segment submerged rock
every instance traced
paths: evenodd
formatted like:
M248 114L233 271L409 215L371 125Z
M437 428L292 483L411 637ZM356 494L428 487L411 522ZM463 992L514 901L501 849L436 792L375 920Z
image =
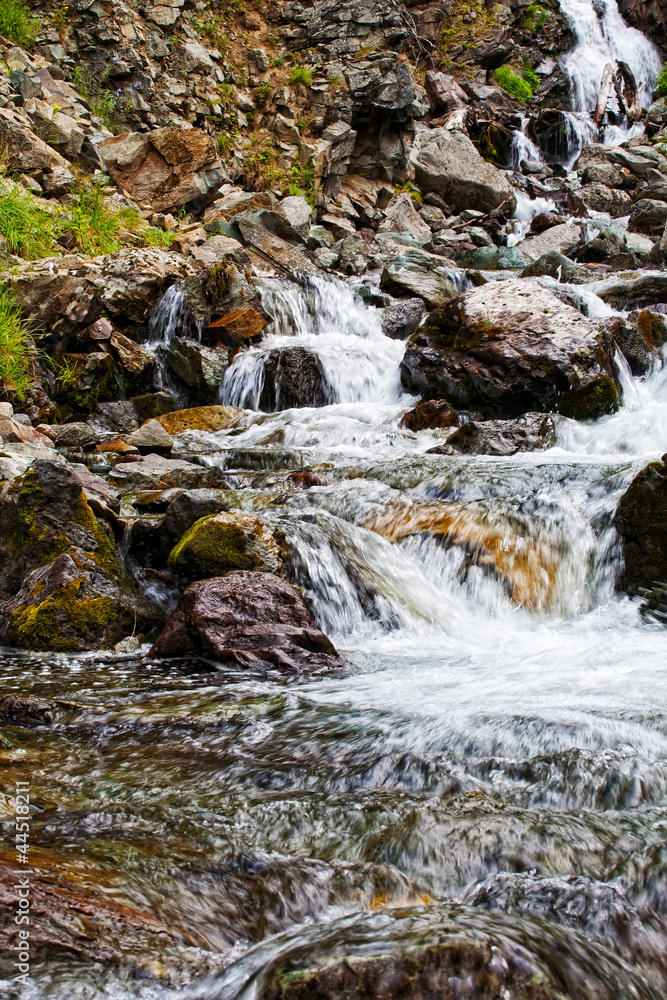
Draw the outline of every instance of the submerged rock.
M551 447L555 442L555 432L554 421L550 414L529 412L515 419L505 420L472 421L463 425L448 438L446 444L430 449L429 454L480 454L506 456Z
M234 572L222 577L199 581L188 587L181 597L177 608L151 650L151 655L157 657L176 657L197 654L211 657L223 663L233 663L250 667L269 666L292 672L343 667L342 662L328 638L316 627L296 589L271 573L251 572Z
M508 418L532 411L554 410L577 419L590 419L618 409L620 397L612 351L602 328L559 299L536 282L523 279L489 283L464 293L444 307L432 312L409 345L400 370L404 389L428 399L445 398L457 408L482 410L486 416Z
M181 579L192 580L214 577L231 570L249 570L253 569L274 572L280 568L282 561L280 550L272 531L268 526L252 514L239 511L230 511L202 517L189 528L174 548L169 557L169 563Z

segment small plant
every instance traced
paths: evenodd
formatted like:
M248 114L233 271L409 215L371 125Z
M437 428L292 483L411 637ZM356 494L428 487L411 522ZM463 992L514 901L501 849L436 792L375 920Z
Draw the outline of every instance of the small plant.
M155 246L169 249L176 235L176 233L158 227L147 225L145 229L139 234L143 237L145 243L150 246Z
M3 394L22 399L32 383L31 364L35 356L35 349L22 318L20 306L10 290L0 287L0 389Z
M88 99L89 95L89 89L88 74L84 67L79 65L74 68L72 75L72 86L84 99Z
M254 88L255 102L258 107L265 108L273 92L271 85L268 81L264 81Z
M543 28L549 17L549 11L544 7L536 3L532 3L525 8L522 20L522 26L526 31L534 32Z
M68 25L69 20L74 11L66 2L63 2L54 8L51 15L53 23L60 34L64 33Z
M665 65L657 75L655 85L655 91L658 97L667 97L667 65Z
M118 106L118 95L110 91L105 91L95 96L90 98L88 102L90 108L91 114L101 119L110 131L116 132L118 127L114 117L113 116Z
M289 79L292 84L298 85L311 86L313 81L313 76L311 71L306 66L297 65L292 67Z
M534 70L528 60L525 60L523 64L523 77L530 85L534 95L540 87L541 82L539 77Z
M219 134L216 140L219 153L223 158L230 155L235 145L239 135L238 131L234 130L228 130Z
M44 210L39 201L16 183L0 193L0 233L5 238L7 251L28 260L47 256L53 251L56 232L56 216Z
M494 73L494 80L508 93L523 103L530 101L533 96L533 88L530 82L514 73L509 66L505 65L498 68Z
M402 185L394 184L394 190L398 196L403 193L409 194L413 201L421 203L422 201L422 192L409 180Z
M317 198L319 191L319 183L315 177L313 160L311 156L306 164L296 163L291 168L287 185L282 193L293 196L303 196L314 210L317 204Z
M0 0L0 34L19 45L24 46L32 44L37 33L39 25L38 19L32 17L25 0Z
M278 68L284 65L285 61L285 57L277 57L275 56L270 59L270 63L271 67Z

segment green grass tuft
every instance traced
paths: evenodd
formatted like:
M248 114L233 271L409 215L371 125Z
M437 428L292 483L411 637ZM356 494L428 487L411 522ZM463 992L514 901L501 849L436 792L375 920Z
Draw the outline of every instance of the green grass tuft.
M0 195L0 234L5 237L7 250L11 253L29 260L47 256L53 252L56 233L57 217L41 208L39 201L17 184L10 187L6 186Z
M313 74L307 67L298 65L292 67L289 79L291 84L302 84L305 86L310 86L313 81Z
M0 34L19 45L28 46L34 41L39 25L38 19L32 17L24 0L0 0Z
M655 92L658 97L667 97L667 64L660 71L657 76L655 84Z
M509 66L505 65L500 67L494 72L493 77L497 84L512 96L516 98L523 103L530 101L533 96L533 87L529 81L519 76L512 71Z
M31 363L34 357L34 346L29 336L21 315L21 309L12 292L5 288L0 287L0 392L22 400L33 381L31 373Z
M75 236L78 248L86 254L107 254L119 249L119 238L123 230L136 228L140 217L135 209L129 208L116 211L106 203L103 190L99 185L89 182L81 181L73 192L72 202L62 224L62 233L70 233Z

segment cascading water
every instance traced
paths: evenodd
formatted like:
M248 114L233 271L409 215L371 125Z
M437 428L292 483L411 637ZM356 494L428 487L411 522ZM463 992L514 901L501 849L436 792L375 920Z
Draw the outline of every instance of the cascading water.
M553 975L560 991L539 995L610 1000L658 1000L664 996L667 898L664 833L667 822L667 729L665 725L667 632L640 617L637 603L614 592L621 558L611 520L615 504L636 471L667 448L667 372L660 367L641 381L623 371L625 407L591 425L560 419L554 448L505 458L428 455L447 431L408 432L399 421L412 400L400 396L399 367L404 345L383 336L378 312L337 279L306 276L298 282L265 280L262 301L275 320L265 346L248 350L228 369L224 398L250 403L256 398L266 350L299 344L316 353L339 402L276 413L250 413L234 430L182 435L180 448L208 463L229 462L232 454L296 449L301 467L315 462L320 484L300 490L285 472L239 467L237 500L283 533L288 572L349 664L345 674L289 679L199 662L28 655L34 691L57 707L53 728L23 729L0 762L15 769L30 761L36 811L31 834L45 849L35 860L53 880L68 875L70 897L81 884L111 907L128 961L142 976L103 966L95 958L34 963L34 999L265 1000L272 976L287 962L355 955L356 948L419 948L422 940L488 941L496 967L536 968L534 983ZM6 655L0 665L6 692L22 689L27 659ZM586 288L591 316L608 309Z

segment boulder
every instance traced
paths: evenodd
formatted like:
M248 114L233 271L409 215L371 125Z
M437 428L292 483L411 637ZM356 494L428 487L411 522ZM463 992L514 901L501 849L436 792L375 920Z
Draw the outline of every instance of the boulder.
M304 197L300 196L289 196L282 199L280 203L280 210L293 230L300 234L303 237L307 237L310 229L312 209Z
M220 405L213 405L174 411L163 415L156 418L167 432L172 435L178 434L188 430L197 430L211 433L221 430L226 430L236 426L242 418L244 411L236 407Z
M10 106L0 107L0 148L3 154L3 164L8 174L21 173L49 172L55 166L65 168L69 165L62 155L57 152L31 130L27 120Z
M155 419L151 419L141 426L142 427L130 434L127 440L128 444L136 448L142 453L159 452L169 451L173 445L173 439L163 427L159 421Z
M256 310L250 307L241 307L215 320L208 325L205 332L208 338L214 341L218 341L227 346L237 346L241 344L248 343L259 338L268 321Z
M5 486L0 494L0 642L32 650L81 651L113 645L138 625L139 631L149 631L163 620L158 608L140 595L118 556L109 524L120 508L114 491L103 481L84 470L77 472L63 462L39 460L19 479Z
M222 168L213 138L199 129L166 126L147 133L127 133L107 139L99 144L98 151L105 166L120 188L136 202L157 212L167 212L199 209L209 202L222 183Z
M411 431L416 432L427 429L448 428L457 426L458 418L456 410L445 400L422 400L415 407L404 414L401 422L404 427Z
M343 665L330 641L315 625L296 589L271 573L242 571L230 573L223 577L195 582L181 596L178 607L151 650L151 655L159 658L187 656L198 654L241 666L278 668L290 672L339 668Z
M259 223L267 220L257 219L258 213L244 213L233 218L240 232L245 246L259 253L260 257L266 262L277 265L280 270L313 272L319 270L310 252L302 247L298 247L272 232ZM278 216L286 227L288 221L282 217Z
M403 192L385 209L385 217L377 231L395 233L404 232L409 234L417 241L422 244L430 243L432 238L431 229L418 213L409 194Z
M574 221L570 221L549 228L538 235L524 240L520 245L523 253L527 256L536 259L549 252L555 250L567 256L581 241L581 225Z
M148 387L152 384L156 366L153 353L119 332L114 330L109 340L114 357L131 383L136 387L134 391L138 391L142 387Z
M183 492L172 501L168 507L161 527L168 539L173 539L171 548L200 519L229 510L228 505L221 492L210 489L196 489Z
M98 440L98 436L92 427L87 422L74 422L58 427L55 439L56 446L60 448L79 447L96 444Z
M383 335L398 340L407 340L417 329L424 311L424 304L421 298L410 298L410 299L398 302L383 309L381 322Z
M160 455L152 454L139 460L116 463L109 474L110 481L123 490L160 490L175 487L189 489L227 485L227 480L224 474L215 468L206 468L183 460L166 458Z
M520 277L532 277L549 276L560 282L572 284L585 284L597 279L596 275L586 268L573 262L557 250L550 250L526 267L521 273Z
M196 341L174 336L168 344L159 348L159 352L169 372L186 390L193 403L209 404L215 402L227 367L227 352L208 348Z
M327 380L319 357L313 352L303 347L287 347L270 351L265 355L263 388L260 397L259 408L265 412L273 412L294 407L321 407L333 401L333 392Z
M440 194L455 211L471 208L485 213L501 206L508 217L512 215L516 206L516 201L509 182L503 173L483 159L467 135L462 132L439 127L432 129L418 129L411 154L411 161L414 166L416 181L421 190Z
M667 581L667 455L660 461L651 463L636 476L619 502L614 519L614 525L622 543L624 567L618 585L631 594L637 594L660 585L664 586Z
M274 572L280 568L282 561L279 547L270 528L254 515L236 510L202 517L192 525L174 547L169 556L169 563L180 578L189 581L217 576L232 570L249 570L253 569Z
M613 218L625 216L631 213L632 197L625 191L609 187L602 183L592 183L583 185L576 193L588 208L595 211L607 213Z
M450 278L443 274L443 260L420 250L416 249L408 251L386 265L381 275L381 287L393 295L403 295L418 296L429 306L440 306L457 296L457 290Z
M656 238L661 236L667 223L667 202L657 200L649 198L645 198L636 202L632 207L628 224L628 231L641 233L648 236Z
M507 456L520 452L531 451L551 447L555 442L555 430L554 421L550 414L529 412L518 418L507 420L470 421L464 424L449 437L444 445L430 449L429 454L477 454Z
M489 418L509 418L533 411L555 410L578 419L592 419L619 408L619 390L612 346L600 325L583 317L577 310L559 300L555 295L531 279L493 281L464 293L447 305L432 312L408 346L401 368L403 388L426 399L444 398L458 408L481 410Z

